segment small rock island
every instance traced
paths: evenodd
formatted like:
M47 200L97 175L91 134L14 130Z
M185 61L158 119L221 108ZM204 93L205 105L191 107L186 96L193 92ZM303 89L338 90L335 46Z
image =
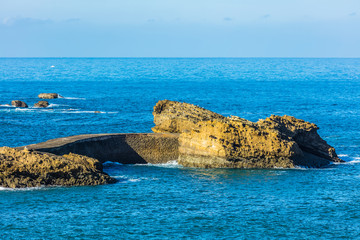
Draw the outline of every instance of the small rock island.
M333 162L343 162L338 157L334 148L319 136L317 132L318 128L315 124L289 116L278 116L272 115L266 119L253 122L234 116L227 117L191 104L167 100L162 100L155 105L153 113L155 126L152 133L96 134L80 135L50 140L46 142L16 148L0 147L0 186L13 188L55 185L67 186L86 185L94 185L114 183L115 179L103 172L102 163L110 161L128 164L164 163L173 160L186 167L213 168L294 168L298 166L312 167L316 168L325 166Z
M61 156L33 151L29 151L28 149L21 150L7 147L0 147L0 186L13 188L30 187L34 187L44 185L59 185L66 186L89 185L96 185L116 182L115 180L102 171L102 165L98 160L84 156L70 153L66 155Z
M178 163L188 167L219 168L293 168L297 166L320 167L327 165L331 162L341 162L342 160L338 158L334 148L327 144L317 133L318 127L314 124L289 116L277 116L273 115L266 119L253 122L235 116L227 117L221 115L191 104L165 100L157 102L153 113L156 126L151 130L158 132L180 133L179 140L179 156Z

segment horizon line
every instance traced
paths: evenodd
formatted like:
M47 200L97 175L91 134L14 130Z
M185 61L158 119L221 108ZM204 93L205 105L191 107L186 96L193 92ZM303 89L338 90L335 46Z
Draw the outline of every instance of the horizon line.
M360 57L58 57L60 56L54 57L55 56L49 57L42 57L36 56L38 57L0 57L0 59L34 59L39 58L37 59L54 58L64 58L62 59L71 58L88 58L109 59L138 59L217 59L221 58L226 59L245 59L264 58L262 59L269 58L276 58L281 59L279 58L285 59L283 58L294 59L356 59L360 58Z

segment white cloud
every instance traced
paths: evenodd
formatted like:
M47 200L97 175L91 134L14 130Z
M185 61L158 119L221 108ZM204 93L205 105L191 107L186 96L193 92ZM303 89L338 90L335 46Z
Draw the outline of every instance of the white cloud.
M52 20L48 19L27 18L20 17L16 17L14 18L4 18L2 22L2 25L11 26L15 26L20 25L24 26L33 25L48 24L53 22Z

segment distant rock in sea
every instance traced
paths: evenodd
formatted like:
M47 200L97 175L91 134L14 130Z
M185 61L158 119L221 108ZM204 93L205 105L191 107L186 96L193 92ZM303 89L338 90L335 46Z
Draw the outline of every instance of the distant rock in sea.
M13 188L32 187L52 185L70 186L87 185L98 185L110 183L114 183L115 180L102 171L102 165L98 160L84 156L70 153L70 154L59 156L47 153L43 153L34 151L30 151L26 149L22 150L6 147L0 147L0 186Z
M45 108L49 106L49 103L46 101L40 101L36 103L35 102L34 107L41 108Z
M12 106L23 108L28 108L28 106L25 102L18 100L13 100L11 103Z
M180 133L179 142L179 156L178 163L185 166L192 167L217 168L293 168L297 166L320 167L327 165L331 162L341 162L342 160L338 158L333 147L329 146L317 133L318 127L314 124L288 116L272 116L264 120L253 122L237 117L226 117L191 104L164 100L158 102L154 108L154 121L156 125L153 129L154 132Z
M61 98L62 96L56 93L42 93L38 95L39 98L44 99L50 99Z

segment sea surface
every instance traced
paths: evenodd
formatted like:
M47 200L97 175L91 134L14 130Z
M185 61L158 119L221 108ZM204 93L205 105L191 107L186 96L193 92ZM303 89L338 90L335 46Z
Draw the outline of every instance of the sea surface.
M270 170L240 169L205 169L187 168L180 166L171 158L167 164L155 165L122 165L109 162L105 164L105 171L117 179L118 183L111 185L84 187L44 187L19 190L0 188L0 239L360 239L360 59L222 58L168 58L58 58L0 59L0 146L21 146L66 136L91 133L109 133L150 132L153 125L152 109L158 100L168 99L192 103L227 116L234 115L254 121L268 117L272 114L281 115L287 114L315 123L320 127L319 133L328 143L336 148L338 155L347 162L318 169L274 169ZM32 108L33 104L38 101L37 95L43 92L53 92L61 94L65 98L50 100L51 106L46 109ZM6 106L13 100L24 100L31 108L23 109Z

